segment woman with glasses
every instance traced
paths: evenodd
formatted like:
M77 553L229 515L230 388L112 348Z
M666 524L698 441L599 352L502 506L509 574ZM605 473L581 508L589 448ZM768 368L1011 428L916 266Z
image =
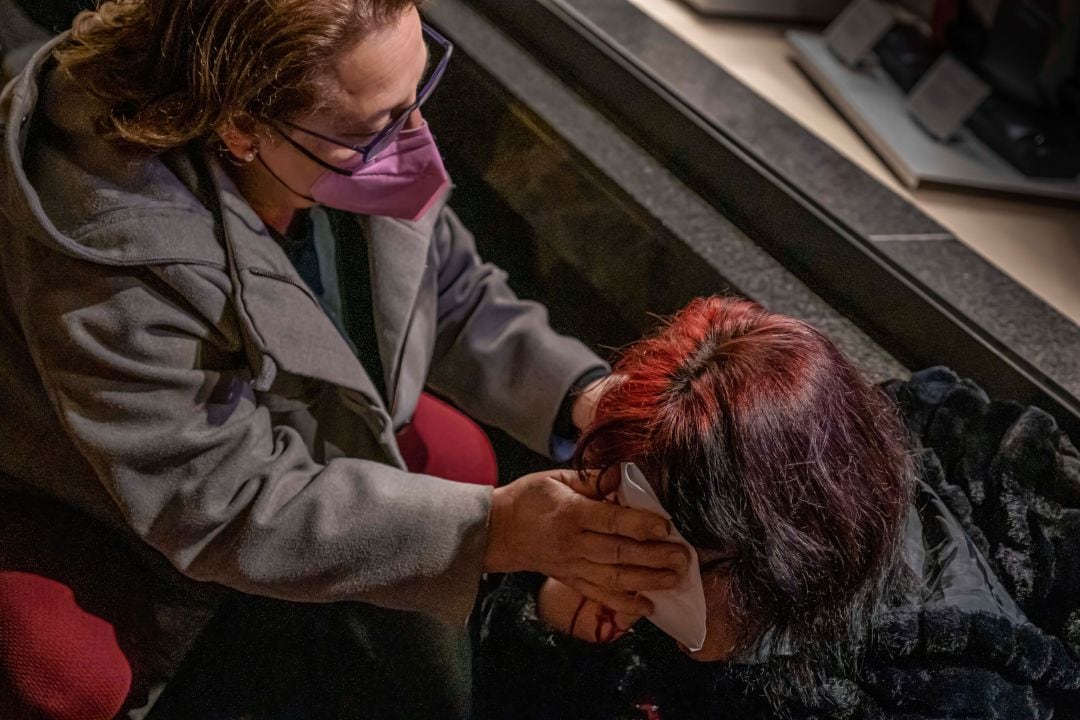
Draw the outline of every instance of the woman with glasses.
M73 29L42 48L2 97L4 142L0 179L0 399L0 631L17 651L0 655L0 674L14 679L0 701L5 717L141 717L155 701L155 717L416 717L464 717L468 711L468 665L459 642L484 572L535 571L628 615L647 615L652 607L637 592L675 585L690 561L657 515L596 502L575 491L578 476L551 470L495 488L491 445L457 410L423 392L430 387L473 418L502 428L536 451L562 456L586 424L609 368L580 343L551 331L543 308L513 296L502 272L478 259L471 236L446 204L449 179L420 107L432 96L453 54L450 42L422 22L411 0L113 0L77 17ZM5 610L39 606L46 595L71 618L61 633L49 616Z

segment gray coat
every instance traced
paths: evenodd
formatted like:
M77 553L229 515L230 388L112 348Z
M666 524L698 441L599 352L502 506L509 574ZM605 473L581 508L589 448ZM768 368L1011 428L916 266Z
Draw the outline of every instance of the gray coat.
M0 187L0 471L17 487L31 486L133 534L184 576L256 594L301 601L362 601L393 608L428 612L461 623L474 603L486 541L491 489L407 473L393 432L409 420L424 386L431 386L480 420L503 428L534 449L546 453L557 408L574 379L602 362L581 344L551 331L544 308L515 298L502 271L479 260L470 234L446 206L438 206L417 223L358 216L368 239L378 347L385 369L389 408L319 303L213 156L194 146L153 157L122 151L93 132L101 106L49 67L52 43L4 93L0 115L5 122Z

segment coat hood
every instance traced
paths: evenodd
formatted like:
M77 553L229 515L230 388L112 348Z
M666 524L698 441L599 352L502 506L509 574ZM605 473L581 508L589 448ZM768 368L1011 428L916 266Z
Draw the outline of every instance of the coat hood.
M107 112L103 104L82 90L58 68L52 53L68 36L63 34L41 48L20 75L7 85L0 99L0 121L4 130L2 162L0 166L0 211L16 232L23 233L53 249L84 260L111 265L130 265L167 262L186 262L225 266L225 252L215 237L211 184L200 167L201 148L190 147L159 154L133 152L107 140L97 130L99 119Z

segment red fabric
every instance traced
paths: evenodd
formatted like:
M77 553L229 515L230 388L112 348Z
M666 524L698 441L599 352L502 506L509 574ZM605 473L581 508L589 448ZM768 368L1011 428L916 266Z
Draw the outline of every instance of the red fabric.
M132 674L127 660L119 648L113 626L79 607L71 590L61 583L31 573L2 571L0 575L0 683L0 708L4 717L23 720L108 720L119 712L131 688Z
M473 421L458 410L431 395L424 393L419 400L412 422L398 433L398 443L409 470L454 481L493 486L497 485L498 473L495 452L485 432Z
M132 687L132 669L118 642L112 618L104 608L122 606L124 593L140 593L135 583L104 582L81 590L78 598L96 601L110 621L83 609L71 589L101 574L87 571L97 561L115 569L120 561L107 542L90 539L73 545L70 538L40 537L36 527L69 527L81 519L27 498L21 505L5 498L5 515L0 518L0 716L4 720L108 720L120 711ZM485 432L462 412L426 393L420 399L412 422L398 433L399 444L409 470L459 482L495 486L499 475L494 450ZM96 560L86 556L90 547Z

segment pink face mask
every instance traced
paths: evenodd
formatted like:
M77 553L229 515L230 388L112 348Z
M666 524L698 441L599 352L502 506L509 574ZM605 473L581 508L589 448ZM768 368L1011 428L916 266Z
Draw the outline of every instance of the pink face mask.
M404 130L369 163L364 164L362 152L348 165L337 167L329 165L286 135L285 139L302 153L326 168L310 189L310 196L298 193L280 179L260 157L260 161L276 179L299 196L324 206L357 214L391 217L411 221L419 220L443 195L451 184L430 128L426 123L418 127Z

